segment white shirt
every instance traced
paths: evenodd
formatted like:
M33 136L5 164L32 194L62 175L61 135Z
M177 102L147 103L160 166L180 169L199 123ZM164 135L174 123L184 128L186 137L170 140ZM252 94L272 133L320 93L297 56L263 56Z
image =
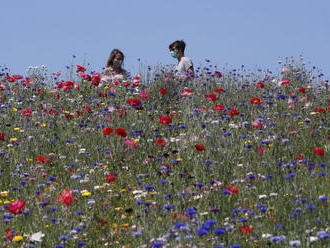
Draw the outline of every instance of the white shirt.
M188 73L188 69L193 66L192 61L187 57L182 57L178 64L176 65L175 72L176 70L175 75L178 76L186 76Z

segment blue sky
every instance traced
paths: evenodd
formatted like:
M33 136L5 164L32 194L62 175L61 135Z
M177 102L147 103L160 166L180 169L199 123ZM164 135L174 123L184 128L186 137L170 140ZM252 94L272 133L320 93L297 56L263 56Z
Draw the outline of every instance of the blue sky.
M237 67L243 64L251 68L275 68L279 57L303 55L307 61L320 68L328 77L330 73L330 1L326 0L268 0L210 0L204 1L188 0L123 0L119 1L109 0L90 1L84 0L58 0L54 1L36 0L8 0L0 2L1 10L0 20L1 26L0 66L6 64L13 73L23 73L29 65L47 65L52 72L64 70L65 66L72 64L72 54L77 56L73 62L75 64L82 64L88 60L92 69L101 70L113 47L121 49L126 56L124 67L133 72L138 70L138 58L148 65L176 63L169 55L168 46L174 40L183 39L187 42L186 55L191 58L196 66L207 58L219 66Z

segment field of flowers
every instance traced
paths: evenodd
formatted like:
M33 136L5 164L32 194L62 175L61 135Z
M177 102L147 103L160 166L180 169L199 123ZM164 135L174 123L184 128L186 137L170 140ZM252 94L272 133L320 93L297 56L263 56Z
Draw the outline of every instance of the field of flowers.
M196 79L184 82L163 80L166 70L149 68L141 75L132 75L127 82L114 82L110 85L103 84L102 75L78 65L71 66L65 72L50 73L44 68L30 68L25 75L13 75L7 68L1 67L0 86L0 247L131 247L231 247L329 247L329 179L328 172L330 143L329 114L330 107L328 82L323 74L313 68L307 69L303 63L289 60L281 64L281 70L275 73L268 70L250 71L243 66L237 69L219 69L208 61L196 69Z

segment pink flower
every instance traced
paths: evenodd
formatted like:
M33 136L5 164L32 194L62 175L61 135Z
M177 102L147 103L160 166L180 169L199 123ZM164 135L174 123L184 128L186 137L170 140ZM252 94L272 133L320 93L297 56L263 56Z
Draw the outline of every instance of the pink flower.
M55 75L56 76L60 76L62 74L60 72L56 72Z
M282 79L281 84L282 85L288 84L292 81L289 79Z
M129 147L136 148L136 143L137 145L136 141L126 140L124 143Z
M256 120L252 122L252 125L254 128L261 129L263 128L263 123L257 120Z
M265 153L266 148L262 147L264 146L259 146L258 145L257 150L260 155Z
M184 89L182 92L181 96L189 96L193 94L193 92L192 91L188 89Z
M140 74L136 74L134 77L135 80L140 80L141 79L141 75Z
M146 92L141 92L140 94L139 92L139 97L142 99L146 99L150 98L149 94Z
M12 202L7 209L12 213L15 214L21 213L26 203L24 200L17 200L13 202Z

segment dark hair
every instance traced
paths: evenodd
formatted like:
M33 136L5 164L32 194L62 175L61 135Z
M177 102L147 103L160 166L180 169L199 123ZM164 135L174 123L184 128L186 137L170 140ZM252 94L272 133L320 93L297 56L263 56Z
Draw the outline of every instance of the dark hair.
M184 53L185 47L186 45L184 41L182 40L179 40L175 41L169 45L169 49L172 50L173 50L174 46L176 48L183 53Z
M118 49L113 49L111 52L109 57L106 63L106 67L109 67L113 65L113 62L117 54L121 54L121 55L123 58L124 61L124 54ZM119 70L121 71L125 71L120 67Z

